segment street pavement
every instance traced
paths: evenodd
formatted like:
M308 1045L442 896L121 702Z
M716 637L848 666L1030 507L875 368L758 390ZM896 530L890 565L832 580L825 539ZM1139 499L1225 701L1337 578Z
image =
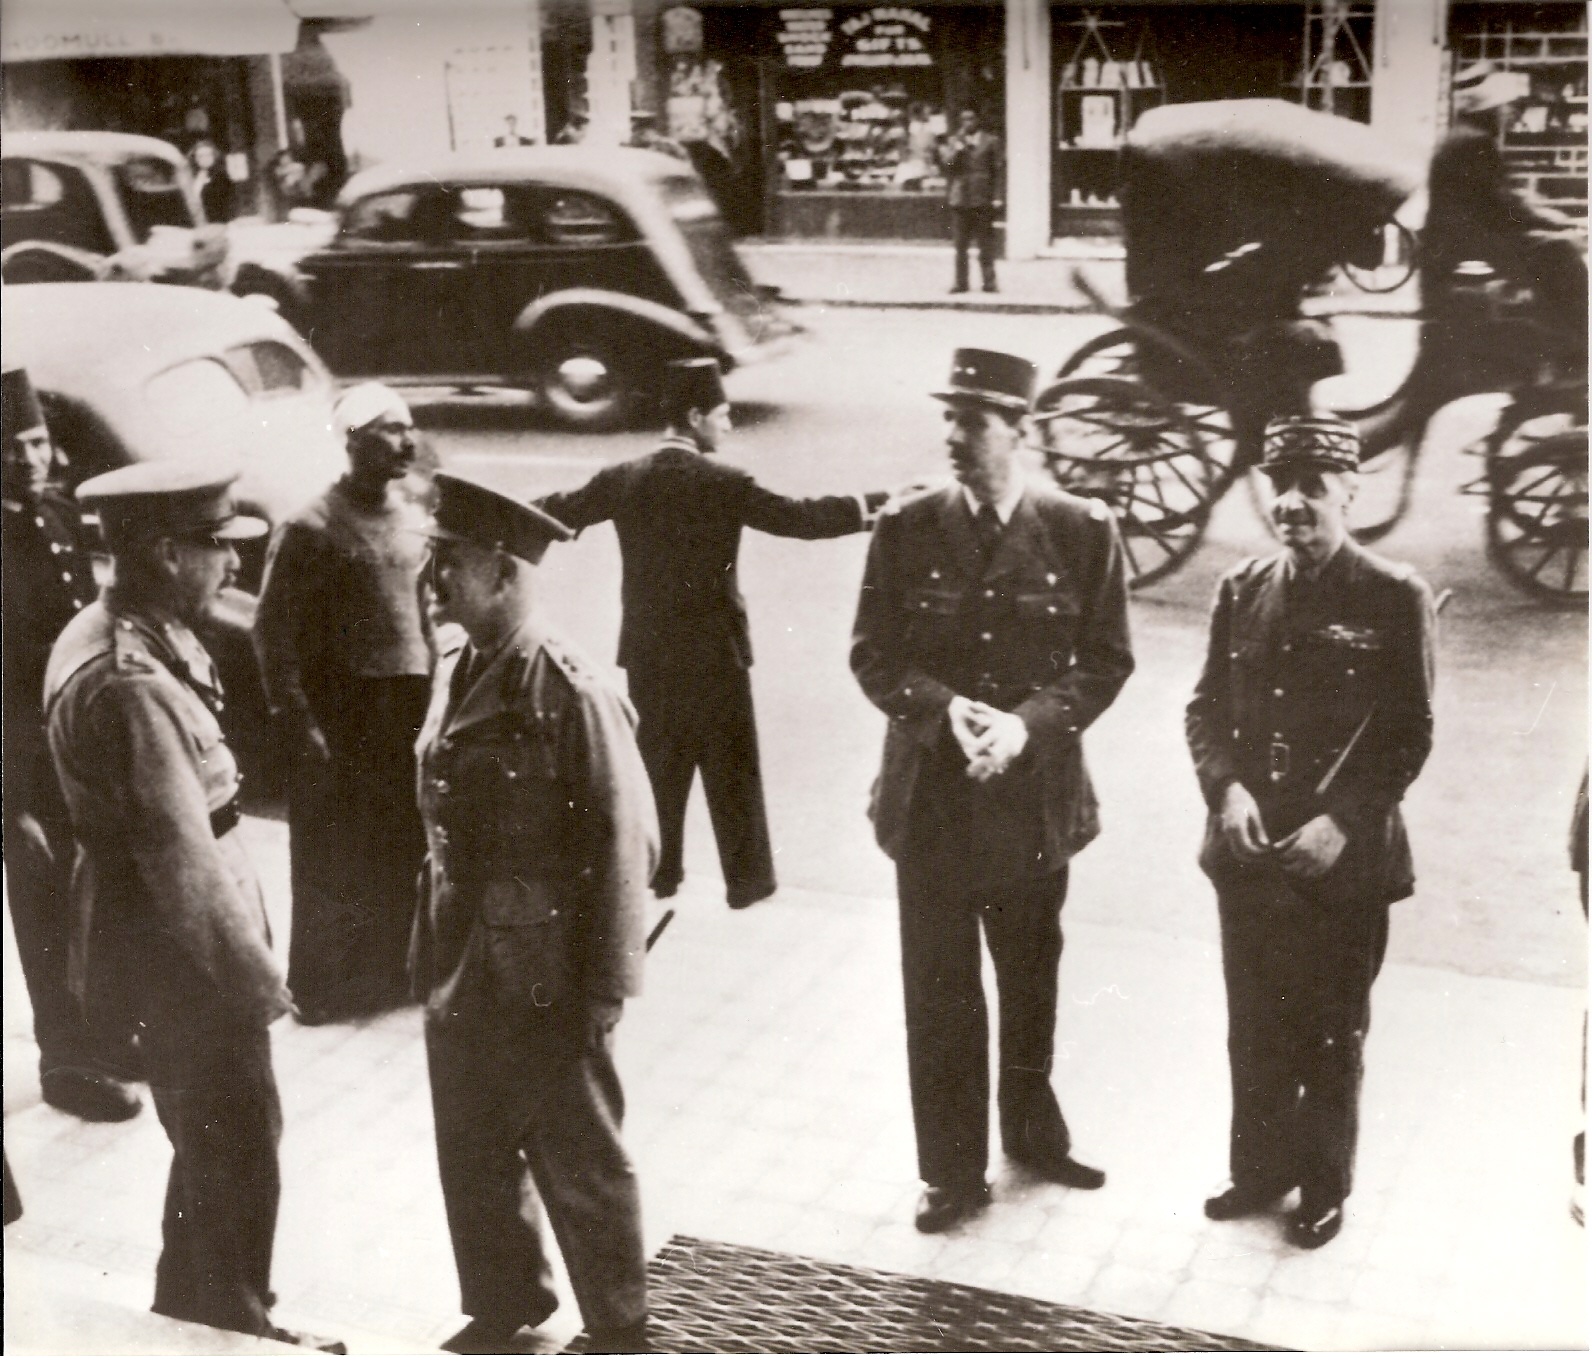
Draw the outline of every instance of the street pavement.
M748 535L743 563L781 894L745 914L728 912L701 803L688 823L687 882L619 1041L651 1245L677 1232L945 1279L1309 1349L1586 1347L1585 1242L1567 1214L1585 983L1585 934L1564 849L1571 795L1585 755L1585 615L1537 608L1486 566L1474 502L1455 493L1474 467L1459 451L1483 412L1455 411L1423 462L1415 515L1383 547L1456 596L1444 616L1436 752L1407 804L1420 881L1416 898L1395 907L1390 960L1375 993L1358 1183L1343 1236L1315 1255L1289 1251L1274 1220L1211 1225L1199 1204L1224 1173L1227 1102L1221 977L1210 889L1193 865L1201 812L1181 733L1181 710L1201 658L1206 610L1219 570L1268 542L1241 485L1219 509L1205 547L1183 572L1135 597L1136 675L1086 742L1103 803L1105 834L1078 861L1068 908L1057 1082L1083 1158L1111 1173L1101 1193L1067 1192L997 1165L995 1208L954 1236L927 1240L910 1226L916 1186L905 1078L891 874L862 816L883 725L850 679L845 649L866 540L799 543ZM346 1336L356 1351L425 1351L460 1321L435 1171L418 1017L411 1010L353 1026L276 1028L287 1127L277 1269L282 1322ZM29 1017L8 929L5 961L5 1131L29 1212L5 1237L8 1344L14 1350L231 1350L146 1315L168 1150L152 1112L125 1126L85 1126L39 1104ZM774 488L808 494L899 484L940 470L940 409L925 397L959 342L1007 348L1052 366L1103 322L1076 316L858 309L803 306L814 342L786 363L734 375L740 433L733 456ZM647 433L578 439L544 429L510 395L463 399L439 393L416 401L428 432L452 466L522 495L576 483L607 462L647 450ZM611 660L618 619L618 551L607 527L551 554L541 574L549 613L601 663ZM1407 365L1412 335L1404 322L1355 315L1346 321L1352 398L1379 395ZM287 938L286 833L278 822L247 820L280 938ZM553 1340L576 1331L572 1301L549 1326Z

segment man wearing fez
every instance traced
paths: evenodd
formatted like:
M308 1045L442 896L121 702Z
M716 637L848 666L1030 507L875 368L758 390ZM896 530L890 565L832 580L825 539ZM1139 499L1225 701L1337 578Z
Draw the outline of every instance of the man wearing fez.
M886 494L791 499L761 487L748 473L713 460L731 429L730 408L715 358L671 362L665 372L664 407L669 426L662 446L649 456L606 468L577 490L545 496L537 503L576 531L609 519L616 524L623 560L623 616L618 654L640 722L639 739L661 821L662 856L653 886L659 898L674 895L683 877L683 831L691 784L700 768L732 909L746 908L777 890L763 790L749 670L752 658L747 612L736 575L741 532L747 527L780 536L810 539L836 537L865 529Z
M328 1350L345 1348L277 1328L270 1319L270 1271L279 1195L278 1143L282 1126L268 1027L293 1006L271 944L262 893L239 831L238 772L218 721L222 698L213 664L194 634L238 564L235 542L264 534L264 522L236 514L229 489L237 474L174 462L147 462L93 477L77 489L80 502L96 512L114 563L114 582L67 626L50 655L44 690L50 748L82 854L73 879L72 975L89 1004L106 1003L136 1021L156 1109L173 1148L153 1309L167 1316Z
M949 1229L986 1207L989 1101L988 1038L979 944L981 926L994 964L999 1002L998 1122L1006 1157L1044 1179L1081 1189L1099 1188L1105 1175L1072 1159L1070 1134L1050 1082L1068 861L1098 833L1097 803L1083 762L1081 734L1110 705L1132 670L1123 551L1106 508L1025 478L1018 451L1036 374L1033 364L1003 353L963 348L955 353L950 386L933 394L947 404L947 444L956 484L909 500L881 516L869 553L853 637L851 666L868 698L890 718L871 811L878 841L897 867L909 1072L923 1194L915 1222L928 1234Z
M103 1014L87 1014L71 993L68 982L69 886L75 847L69 818L51 762L41 703L49 651L66 624L97 594L91 560L78 546L79 511L70 498L51 484L54 451L39 402L23 369L12 369L0 376L0 416L3 420L2 484L3 522L0 532L3 643L0 647L0 671L3 675L4 845L5 882L39 1050L41 1092L46 1103L90 1121L122 1121L138 1113L142 1101L128 1083L136 1056L129 1026L118 1026Z
M417 458L413 418L401 396L378 382L350 387L335 405L334 419L345 440L350 470L328 490L277 528L268 551L255 627L255 644L273 717L291 749L288 795L293 907L289 981L303 1021L314 1023L368 1014L402 1002L408 993L405 964L414 904L414 881L426 848L414 797L414 746L429 698L432 640L416 591L428 544L428 517L401 485Z
M1319 1248L1339 1233L1351 1184L1371 987L1385 955L1389 905L1413 893L1413 864L1398 804L1431 751L1434 611L1428 587L1406 567L1389 564L1359 547L1349 536L1345 519L1356 488L1360 446L1354 427L1337 419L1296 416L1271 421L1261 464L1275 491L1270 512L1285 549L1235 566L1219 583L1207 658L1186 715L1186 733L1209 814L1199 863L1216 887L1228 1005L1232 1101L1229 1183L1204 1204L1210 1219L1228 1220L1269 1210L1297 1187L1301 1201L1287 1223L1288 1240L1300 1248Z
M429 571L435 620L461 626L469 641L441 654L419 747L419 799L430 851L411 954L417 994L425 1000L425 1027L441 1179L467 1323L444 1347L453 1352L502 1352L521 1327L540 1325L557 1306L539 1222L539 1202L549 1215L595 1351L644 1350L647 1294L638 1184L620 1138L623 1098L613 1059L614 1032L625 999L641 991L646 890L656 861L657 823L626 700L539 619L534 568L550 543L572 535L554 518L445 473L437 477L436 539Z

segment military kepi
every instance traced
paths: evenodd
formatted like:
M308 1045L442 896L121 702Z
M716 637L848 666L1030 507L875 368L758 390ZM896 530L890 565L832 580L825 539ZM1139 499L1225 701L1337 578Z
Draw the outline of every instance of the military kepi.
M697 357L667 363L665 370L662 400L665 415L673 421L681 421L693 410L706 412L728 403L718 362L714 357Z
M532 564L539 563L551 542L570 540L575 534L556 518L534 506L510 498L477 483L445 472L435 476L436 499L434 535L439 538L467 541L485 549L500 549Z
M77 500L98 513L102 534L111 548L166 538L210 538L233 542L260 537L270 529L264 520L238 512L231 490L240 473L235 467L170 460L155 460L129 465L84 481L76 490Z
M1329 416L1294 416L1275 417L1266 427L1261 469L1269 474L1302 467L1335 471L1358 471L1360 463L1361 442L1356 426L1344 420Z
M991 404L1004 409L1026 412L1031 405L1037 380L1037 367L1026 359L1002 352L971 348L960 348L954 351L949 386L931 393L935 398L949 402L971 402Z
M7 444L22 434L45 425L43 410L24 368L13 368L0 373L0 418L3 422L3 438Z

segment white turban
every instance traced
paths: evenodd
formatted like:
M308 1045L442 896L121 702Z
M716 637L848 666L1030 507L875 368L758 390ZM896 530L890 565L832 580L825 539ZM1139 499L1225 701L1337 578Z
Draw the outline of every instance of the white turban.
M412 425L413 419L409 408L401 396L387 385L372 380L355 385L344 392L334 406L334 425L339 435L345 437L349 432L361 429L383 418Z

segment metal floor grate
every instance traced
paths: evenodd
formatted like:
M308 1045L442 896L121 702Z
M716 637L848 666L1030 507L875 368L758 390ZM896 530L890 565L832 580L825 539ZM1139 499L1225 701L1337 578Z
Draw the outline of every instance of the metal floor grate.
M831 1263L753 1248L675 1236L649 1264L652 1350L671 1353L1112 1352L1251 1351L1276 1350L1251 1342L957 1284ZM583 1334L567 1350L584 1352Z

